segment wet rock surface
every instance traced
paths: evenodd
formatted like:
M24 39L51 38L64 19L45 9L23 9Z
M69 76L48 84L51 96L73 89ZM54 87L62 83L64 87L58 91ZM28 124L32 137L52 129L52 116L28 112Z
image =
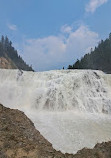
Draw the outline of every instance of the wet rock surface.
M18 110L14 110L7 108L6 108L2 105L0 105L0 158L111 158L111 142L104 143L100 144L98 144L93 148L95 149L87 149L85 148L77 153L76 155L67 154L63 154L59 151L56 151L52 146L40 133L40 132L35 129L34 125L26 115L22 112Z

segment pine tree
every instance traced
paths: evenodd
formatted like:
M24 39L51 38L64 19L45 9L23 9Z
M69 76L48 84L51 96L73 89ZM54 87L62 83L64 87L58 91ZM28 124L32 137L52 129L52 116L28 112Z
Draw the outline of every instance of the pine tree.
M87 54L79 60L76 61L73 65L69 65L68 68L69 69L94 69L101 70L108 73L111 73L111 34L110 32L109 36L110 37L103 41L102 39L99 43L97 48L96 46L94 50L91 49L90 53Z
M10 59L14 64L14 66L15 64L17 68L20 69L28 71L34 71L31 66L27 65L24 61L18 54L17 50L15 50L15 49L12 45L12 44L11 40L10 42L7 36L4 38L4 36L2 35L0 43L0 57L3 57L8 59L9 60Z

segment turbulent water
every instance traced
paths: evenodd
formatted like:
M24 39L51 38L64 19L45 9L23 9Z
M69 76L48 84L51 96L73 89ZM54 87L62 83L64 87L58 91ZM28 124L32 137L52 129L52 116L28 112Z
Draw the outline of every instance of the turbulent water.
M38 73L30 72L26 72L18 70L0 70L0 102L6 106L13 108L17 108L25 112L35 124L36 128L40 131L42 135L46 138L52 143L54 148L63 152L74 153L81 149L85 147L93 148L96 143L111 140L111 75L106 74L100 71L84 70L63 70L44 72L36 72Z

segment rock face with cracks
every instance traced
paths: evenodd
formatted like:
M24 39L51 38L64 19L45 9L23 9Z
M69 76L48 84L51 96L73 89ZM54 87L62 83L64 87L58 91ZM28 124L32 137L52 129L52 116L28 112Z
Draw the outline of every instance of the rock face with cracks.
M63 154L59 151L56 151L48 141L41 135L39 131L36 130L33 123L27 117L24 113L18 110L14 110L7 108L6 108L2 105L0 105L0 158L111 158L111 142L104 143L100 144L98 144L93 148L95 149L87 149L85 148L77 153L76 155L67 154Z

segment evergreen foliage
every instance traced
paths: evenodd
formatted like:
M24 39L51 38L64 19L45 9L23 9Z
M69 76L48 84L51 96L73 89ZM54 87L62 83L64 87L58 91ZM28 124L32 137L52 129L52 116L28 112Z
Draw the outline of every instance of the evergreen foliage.
M17 50L14 50L16 49L12 46L12 42L10 41L9 40L7 36L6 37L2 36L0 42L0 57L3 57L7 59L7 58L10 59L11 59L11 60L18 69L20 69L28 71L34 71L31 66L27 65L22 58L22 57L19 56Z
M87 54L83 55L85 56L83 57L79 60L76 61L73 65L69 65L68 68L69 69L92 69L101 70L107 73L111 73L111 34L110 32L109 36L110 37L103 41L102 39L101 42L97 45L99 46L94 48L96 49L92 50L91 48L91 52Z

